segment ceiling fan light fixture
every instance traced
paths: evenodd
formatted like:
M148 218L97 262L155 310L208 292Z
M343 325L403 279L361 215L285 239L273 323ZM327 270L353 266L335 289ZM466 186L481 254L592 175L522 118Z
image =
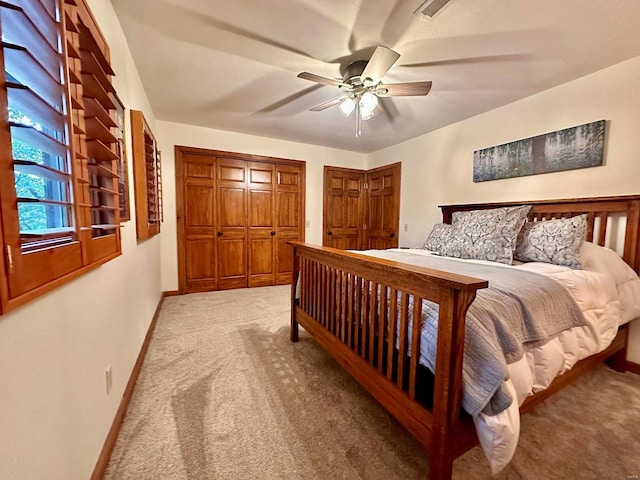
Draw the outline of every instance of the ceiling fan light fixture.
M339 108L339 109L344 116L348 117L352 113L356 106L356 103L354 99L350 97L348 97L340 103Z
M362 111L361 109L361 114L362 120L366 120L365 121L371 118L375 115L375 111L373 109L369 111L365 111L364 108Z
M362 111L363 118L374 110L378 104L378 97L374 93L368 92L363 93L360 100L360 104Z

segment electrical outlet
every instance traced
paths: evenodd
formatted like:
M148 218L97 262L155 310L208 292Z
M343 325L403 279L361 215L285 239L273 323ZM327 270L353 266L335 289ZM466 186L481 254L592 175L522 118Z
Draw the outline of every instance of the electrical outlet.
M106 369L105 372L106 391L107 395L110 393L112 386L112 366L109 364Z
M404 231L407 232L408 230L408 225L406 222L404 225Z
M306 220L305 225L306 228L309 228L311 225L310 220Z

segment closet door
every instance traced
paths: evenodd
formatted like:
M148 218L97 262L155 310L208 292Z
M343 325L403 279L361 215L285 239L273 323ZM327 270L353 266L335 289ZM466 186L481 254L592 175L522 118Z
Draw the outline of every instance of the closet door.
M364 223L366 202L365 179L365 172L361 170L324 166L323 238L323 246L327 246L340 249L348 249L359 250L363 248L365 237Z
M377 168L367 171L368 197L367 241L365 243L369 249L385 249L398 247L400 186L401 163Z
M217 240L217 257L218 289L240 288L247 286L247 172L247 161L225 158L217 158L217 186L215 203L218 228L216 234Z
M214 157L205 155L182 153L182 162L177 162L178 172L178 178L182 178L182 197L180 203L182 210L179 226L183 228L183 245L185 286L188 292L217 290L216 234L217 232L214 207L216 192L216 163Z
M293 165L278 165L276 167L276 193L275 197L276 207L276 235L277 239L275 264L276 268L276 284L283 284L291 283L293 267L293 252L292 247L286 243L292 240L304 240L304 173L302 167Z
M275 280L276 224L275 220L276 214L275 190L276 182L276 167L273 163L248 162L248 258L249 274L248 283L249 287L275 285Z

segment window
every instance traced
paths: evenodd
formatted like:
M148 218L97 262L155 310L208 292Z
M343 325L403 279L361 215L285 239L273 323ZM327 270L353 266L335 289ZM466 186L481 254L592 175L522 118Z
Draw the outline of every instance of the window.
M160 233L160 224L163 219L161 175L161 158L156 141L141 111L131 110L131 119L133 159L137 238L142 241Z
M0 285L3 313L88 269L120 254L120 247L116 137L111 130L115 126L112 117L114 91L109 77L113 75L108 59L108 48L83 0L67 0L64 5L58 0L1 0L0 5L0 30L2 34L0 111L5 112L0 119L0 187L1 229L4 257Z

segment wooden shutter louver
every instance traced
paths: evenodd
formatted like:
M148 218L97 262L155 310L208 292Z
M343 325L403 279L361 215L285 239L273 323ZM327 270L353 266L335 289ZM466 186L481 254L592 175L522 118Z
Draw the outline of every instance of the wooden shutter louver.
M132 144L133 148L132 163L133 161L137 236L139 240L144 240L160 233L160 224L163 220L161 174L161 155L158 149L156 140L141 112L132 110L131 115Z
M4 261L1 270L5 273L0 285L3 312L23 303L95 264L101 263L120 254L117 180L115 138L110 131L113 89L110 77L113 73L108 60L108 49L102 39L84 0L11 0L0 0L0 32L2 36L0 90L0 199ZM100 107L101 123L94 121L90 109Z

